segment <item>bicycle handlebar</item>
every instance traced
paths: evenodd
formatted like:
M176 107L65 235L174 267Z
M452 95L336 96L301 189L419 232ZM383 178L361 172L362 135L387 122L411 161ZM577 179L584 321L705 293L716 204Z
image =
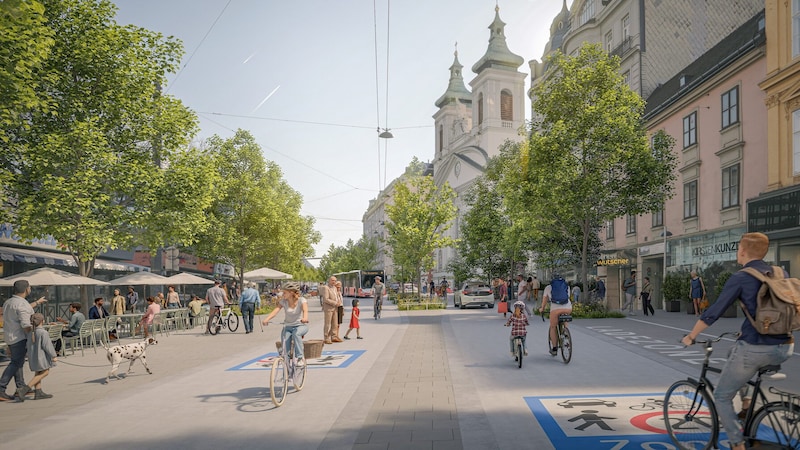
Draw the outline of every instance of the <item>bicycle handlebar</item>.
M737 338L742 334L738 332L727 332L723 333L715 338L711 338L704 340L693 340L692 344L701 344L706 345L718 342L726 336L733 336ZM682 339L678 341L682 343ZM685 338L688 335L684 335Z

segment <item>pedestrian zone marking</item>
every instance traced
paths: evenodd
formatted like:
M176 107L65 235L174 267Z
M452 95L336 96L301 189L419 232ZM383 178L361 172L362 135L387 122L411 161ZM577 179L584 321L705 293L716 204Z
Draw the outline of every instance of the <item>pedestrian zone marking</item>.
M575 448L619 450L624 449L676 449L667 433L663 416L663 405L664 393L645 393L641 394L594 395L590 394L580 397L569 396L523 397L527 404L555 448ZM676 417L672 427L680 427L680 417ZM722 441L725 437L723 432L720 444L728 443Z
M307 359L307 366L312 369L327 368L346 368L351 364L365 352L365 350L344 350L342 351L323 351L321 358ZM278 356L278 352L272 352L230 368L226 371L246 370L270 370L274 359Z

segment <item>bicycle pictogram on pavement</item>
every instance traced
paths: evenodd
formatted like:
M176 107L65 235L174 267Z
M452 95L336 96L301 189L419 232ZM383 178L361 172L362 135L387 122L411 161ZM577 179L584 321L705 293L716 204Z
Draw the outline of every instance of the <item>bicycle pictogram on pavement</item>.
M306 363L309 369L317 369L328 368L339 369L348 367L363 354L366 350L342 350L340 351L323 351L319 358L311 358L307 359ZM272 352L247 361L230 368L226 371L237 371L241 370L245 371L254 370L270 370L274 359L278 356L278 352Z

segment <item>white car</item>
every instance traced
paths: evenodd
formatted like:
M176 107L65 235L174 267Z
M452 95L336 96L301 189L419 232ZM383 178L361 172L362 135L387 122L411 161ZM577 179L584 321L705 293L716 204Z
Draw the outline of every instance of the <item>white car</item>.
M454 306L459 307L462 309L472 305L483 306L490 308L494 308L494 295L491 286L485 282L475 281L469 281L464 283L462 289L458 290L454 292Z

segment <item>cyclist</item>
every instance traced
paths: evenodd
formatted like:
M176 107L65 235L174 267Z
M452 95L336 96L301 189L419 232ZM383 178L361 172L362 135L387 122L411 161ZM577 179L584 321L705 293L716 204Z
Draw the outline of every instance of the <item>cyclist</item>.
M294 341L294 355L297 360L297 366L301 366L305 364L304 357L304 349L302 339L309 331L308 322L308 306L305 298L300 295L300 283L291 281L283 284L282 288L283 294L277 306L261 323L266 326L282 309L284 312L284 326L282 331L281 340L284 351L288 351L288 347L289 337Z
M210 329L214 316L220 313L221 308L225 305L231 304L225 291L220 287L221 281L216 279L214 282L214 286L208 289L206 293L205 301L209 304L210 310L205 334L210 334Z
M550 311L550 320L549 333L551 345L557 345L558 341L557 333L558 319L561 314L572 314L572 305L569 299L569 285L555 272L551 283L546 286L543 293L542 305L541 305L538 312L542 313L549 302L551 304ZM554 357L558 352L558 347L552 347L549 352ZM553 291L555 285L556 292ZM568 324L564 322L564 327Z
M514 310L511 316L506 323L505 326L511 326L510 347L511 356L517 360L515 353L515 346L514 337L522 336L523 352L524 357L528 355L526 344L526 336L527 332L526 328L529 324L525 305L523 301L516 301L514 304Z
M764 366L781 364L789 358L794 348L793 336L776 336L761 334L753 327L749 320L745 319L742 324L740 336L730 353L729 357L722 370L719 382L714 392L715 401L721 424L726 431L732 450L744 450L745 446L742 428L733 405L733 399L737 392L747 386L747 382ZM741 305L754 317L756 313L757 297L762 282L744 271L738 271L732 275L724 287L716 302L703 312L690 333L681 340L686 346L691 345L700 333L715 322L730 305L740 299ZM769 250L769 238L761 233L746 233L740 239L737 252L737 262L746 268L751 267L765 274L773 272L773 268L763 260Z
M384 285L380 276L376 276L374 279L374 283L372 288L372 292L374 300L374 319L377 320L380 316L381 311L383 302L383 298L385 291Z

